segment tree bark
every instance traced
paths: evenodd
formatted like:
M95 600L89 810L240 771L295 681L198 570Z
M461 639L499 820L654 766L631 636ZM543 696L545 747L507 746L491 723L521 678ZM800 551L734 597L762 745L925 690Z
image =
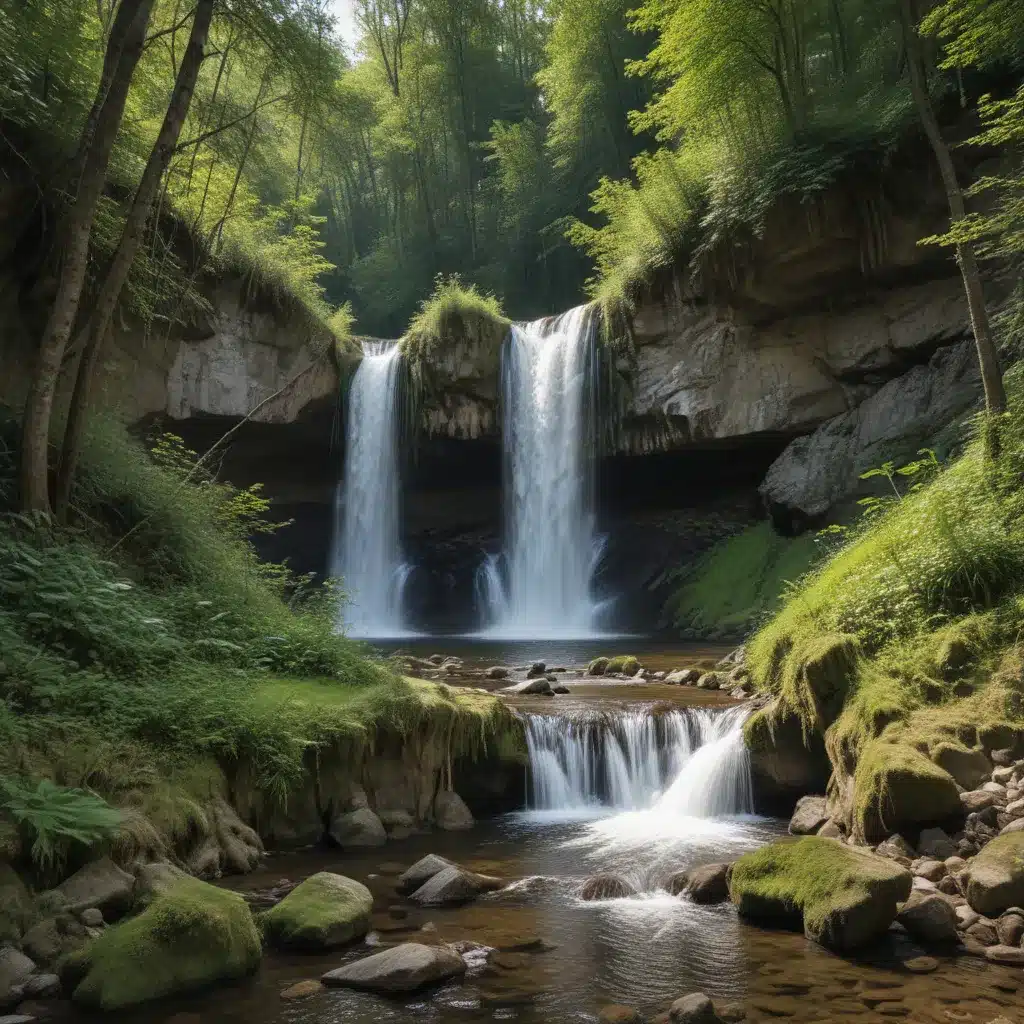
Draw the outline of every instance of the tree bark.
M914 0L901 0L902 23L912 95L921 121L937 162L944 185L954 227L966 218L966 205L949 147L944 139L928 93L924 54L917 28L918 20ZM967 241L956 245L957 260L963 278L982 377L987 410L991 413L1000 413L1006 410L1007 401L999 358L985 301L981 277L973 245Z
M169 165L190 107L203 60L216 0L198 0L189 41L182 57L163 123L149 157L126 220L118 247L108 267L99 289L93 310L86 327L86 339L70 404L57 480L56 509L59 519L65 519L77 467L88 409L90 389L102 346L133 262L141 245L163 177Z
M111 152L122 120L133 73L142 53L154 0L122 0L117 19L134 14L121 42L121 52L96 116L87 121L85 132L92 130L91 139L83 136L84 159L75 198L70 208L65 232L61 272L55 299L38 348L22 424L21 465L21 503L24 510L49 512L48 457L49 431L54 397L63 357L78 311L87 272L92 223L104 186Z

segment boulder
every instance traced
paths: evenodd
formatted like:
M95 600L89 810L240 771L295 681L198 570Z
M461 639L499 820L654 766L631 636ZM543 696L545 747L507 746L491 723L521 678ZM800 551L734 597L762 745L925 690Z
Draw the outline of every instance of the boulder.
M981 812L996 805L996 797L991 793L980 790L973 790L960 794L960 799L964 815Z
M894 834L877 846L876 853L899 861L911 862L915 857L917 852L900 834Z
M633 677L637 675L641 669L641 665L639 661L635 656L625 655L620 655L609 659L606 669L606 674L621 674L628 677Z
M966 936L975 943L983 947L998 945L998 934L993 922L985 918L979 918L977 921L963 929Z
M296 983L281 991L280 996L283 1001L295 1001L310 998L320 994L324 991L322 983L318 980L306 980Z
M711 999L703 993L694 993L675 1000L672 1004L669 1013L670 1024L718 1024L719 1019L716 1014Z
M433 854L429 854L418 861L398 877L398 888L406 894L419 888L430 879L447 868L455 866L451 861Z
M607 874L602 874L593 877L584 882L579 893L579 899L586 901L594 901L625 898L636 896L638 891L628 882L619 876Z
M970 906L979 913L988 916L996 916L1011 907L1024 905L1024 831L998 836L985 846L970 864L967 897Z
M996 945L986 949L985 956L991 962L1009 966L1024 967L1024 949L1017 947L1011 947L1003 945Z
M188 877L156 896L142 913L102 932L92 943L71 955L65 966L65 981L72 980L75 1002L90 1008L112 1011L203 989L216 982L241 978L258 968L262 953L260 936L248 907L241 896Z
M11 946L1 946L0 951L0 1011L9 1008L20 1000L20 995L11 997L11 990L17 986L21 986L36 971L36 965L30 958Z
M855 831L869 841L887 836L893 832L913 831L914 827L936 824L962 813L959 791L953 777L909 744L876 738L864 747L859 758L854 778Z
M897 915L897 920L914 939L929 945L953 943L958 942L957 923L957 916L951 904L941 896L918 896L914 895Z
M551 684L545 677L540 677L515 684L504 688L503 692L518 695L545 695L551 693Z
M407 943L386 950L327 973L321 979L323 984L330 987L344 987L387 994L414 992L426 986L466 974L466 966L461 956L445 946L428 946L416 943Z
M891 860L859 847L850 847L839 841L815 836L775 842L737 860L730 881L730 893L742 918L769 923L787 923L802 919L804 933L813 940L839 951L854 950L883 936L896 916L898 904L908 899L912 885L911 873Z
M22 947L36 962L43 964L54 964L64 956L80 947L86 940L89 934L86 927L69 914L65 912L44 918L32 926L23 936Z
M361 848L383 846L388 839L384 826L376 814L367 807L338 815L334 818L329 831L331 838L342 848Z
M695 868L688 872L686 884L683 891L694 903L705 905L721 903L729 898L728 878L732 867L731 863L715 863Z
M181 880L189 877L186 872L168 862L155 862L138 867L136 875L135 900L136 905L147 905L153 898L166 890Z
M89 908L99 908L106 921L115 921L131 909L135 882L134 877L120 868L109 858L105 857L88 864L58 886L57 890L64 898L66 911L76 913Z
M826 798L822 796L804 796L798 801L790 822L789 829L790 834L797 835L809 835L816 834L829 819L829 815L826 810Z
M7 942L15 942L19 939L28 921L31 908L31 898L27 887L20 877L9 864L0 860L0 944Z
M992 764L982 751L968 748L959 744L941 743L932 752L932 760L950 774L960 786L967 790L974 790L988 780L992 771Z
M381 822L389 832L396 829L412 829L415 825L415 820L412 814L408 811L403 809L397 810L380 810L376 812Z
M105 927L106 923L100 910L96 908L90 908L80 913L79 917L82 924L88 928L101 928Z
M459 795L452 791L441 791L436 795L433 806L435 822L440 829L447 831L458 831L470 829L474 824L474 818L468 807Z
M956 855L956 846L945 831L940 828L928 828L921 831L918 841L918 850L921 856L927 858L943 860Z
M773 703L751 715L744 726L744 738L749 751L755 793L761 803L772 805L788 804L790 808L798 798L810 793L823 791L831 773L831 768L821 739L816 733L806 736L800 718L777 699Z
M531 665L527 671L527 679L534 679L545 675L546 671L546 664L543 662L536 662Z
M997 933L1001 944L1011 946L1020 946L1024 935L1024 913L1007 912L1003 914L997 922Z
M948 873L943 861L927 859L912 868L914 874L937 884Z
M587 674L591 676L603 676L606 672L608 668L609 659L605 657L599 657L590 662L587 669Z
M412 901L421 905L437 906L444 905L455 905L467 902L486 892L494 891L504 886L504 880L471 872L453 865L435 874L409 897Z
M495 666L488 669L486 673L486 678L493 680L500 680L508 678L510 674L510 670L508 668L501 666Z
M277 947L319 951L338 948L366 935L369 930L373 901L372 892L362 884L339 874L320 872L308 878L294 889L279 903L260 917L261 928L269 943Z
M1020 817L1010 822L1000 831L1000 836L1004 836L1012 834L1024 834L1024 817Z
M693 685L700 679L701 671L692 668L672 671L665 678L665 682L672 684L683 685Z

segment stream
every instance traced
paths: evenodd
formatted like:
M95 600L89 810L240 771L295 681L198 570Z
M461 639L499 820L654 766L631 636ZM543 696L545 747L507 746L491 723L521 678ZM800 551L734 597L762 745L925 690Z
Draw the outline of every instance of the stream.
M1024 998L1021 972L952 956L921 966L924 951L897 934L862 961L845 961L791 932L765 930L743 924L730 904L706 907L670 895L664 888L673 872L735 857L785 833L787 822L754 816L741 728L748 710L723 696L666 685L577 682L567 673L571 694L557 700L517 702L526 716L532 779L525 810L478 823L471 832L422 834L378 849L346 853L322 850L273 855L252 875L223 881L261 910L274 904L294 884L320 870L336 871L364 882L375 895L373 930L365 942L329 955L267 955L258 974L241 983L123 1016L129 1024L395 1024L515 1021L531 1024L593 1021L608 1004L624 1004L654 1018L681 995L700 990L720 1006L735 1002L746 1008L748 1022L910 1021L916 1024L987 1024L1002 1016L1014 1021ZM409 941L479 944L494 951L487 958L464 945L469 971L462 982L395 1000L346 990L325 990L301 1002L281 999L282 990L375 951L381 944ZM395 888L398 874L428 852L439 854L475 871L508 879L507 888L457 908L419 908L403 900ZM606 871L618 875L638 890L629 898L584 903L577 894L584 879ZM478 663L500 661L489 648ZM580 664L572 651L554 652Z

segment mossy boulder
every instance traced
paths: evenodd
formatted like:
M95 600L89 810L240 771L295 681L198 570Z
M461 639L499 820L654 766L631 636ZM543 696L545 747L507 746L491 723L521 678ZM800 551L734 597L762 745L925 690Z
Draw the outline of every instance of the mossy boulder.
M991 777L992 763L981 750L971 749L960 743L945 741L937 744L931 749L931 759L951 775L958 784L968 790L973 790L980 786Z
M260 916L260 924L269 943L277 947L313 950L332 950L362 937L368 932L373 901L372 892L365 886L349 878L329 872L321 872L305 880L278 904Z
M968 902L975 911L988 917L996 917L1011 907L1024 905L1024 830L1001 835L988 843L970 863L967 896Z
M782 691L788 705L798 713L807 731L811 729L823 733L839 714L855 680L861 649L859 641L853 636L829 633L822 635L816 635L794 648L787 658L783 670Z
M596 672L588 670L590 674L599 675L605 675L622 674L632 678L641 670L641 664L635 656L627 655L620 655L609 658L599 658L592 662L590 668L599 667L601 662L605 663L603 672Z
M778 697L771 704L751 715L744 726L744 739L749 751L757 808L788 815L797 799L809 793L820 793L825 790L831 771L823 741L817 733L806 733L799 716Z
M859 757L854 776L854 830L868 841L881 841L895 832L911 831L916 827L940 823L961 814L961 802L956 782L950 773L932 761L916 748L904 742L876 739L865 745Z
M608 671L609 659L606 657L600 657L591 661L588 666L587 674L591 676L602 676Z
M761 923L791 925L801 922L806 937L843 953L860 948L883 936L895 918L898 904L909 898L913 881L910 872L892 861L860 848L852 847L833 839L810 836L799 839L778 841L738 859L730 880L730 895L741 916Z
M262 952L260 935L248 907L242 897L194 878L185 878L158 895L142 913L104 931L93 942L70 956L64 967L64 981L72 989L75 1002L90 1008L112 1011L202 989L218 982L240 978L258 968Z

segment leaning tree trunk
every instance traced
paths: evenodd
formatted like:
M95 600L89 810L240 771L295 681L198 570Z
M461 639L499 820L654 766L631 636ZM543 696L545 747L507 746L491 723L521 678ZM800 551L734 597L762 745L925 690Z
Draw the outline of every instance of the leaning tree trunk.
M102 281L93 310L85 328L86 340L80 360L67 420L57 481L56 506L58 517L66 516L82 443L91 387L101 348L134 259L141 245L163 177L169 165L190 107L203 60L216 0L199 0L195 11L189 42L181 62L162 126L148 160L128 214L119 245Z
M117 19L130 18L130 25L120 39L121 53L109 81L99 110L86 128L93 135L84 142L84 160L63 236L64 242L61 271L56 296L38 348L22 425L21 466L21 503L24 510L48 512L50 507L48 480L48 450L50 422L55 391L63 357L78 311L87 271L92 222L105 184L110 155L122 120L133 73L142 53L154 0L122 0Z
M966 218L966 206L949 147L944 139L928 93L924 55L917 29L917 16L915 0L901 0L901 11L912 93L919 116L939 167L947 196L953 228ZM973 245L968 241L956 245L957 259L963 278L983 382L987 410L991 413L1000 413L1006 410L1007 401L998 354L985 301L980 271Z

